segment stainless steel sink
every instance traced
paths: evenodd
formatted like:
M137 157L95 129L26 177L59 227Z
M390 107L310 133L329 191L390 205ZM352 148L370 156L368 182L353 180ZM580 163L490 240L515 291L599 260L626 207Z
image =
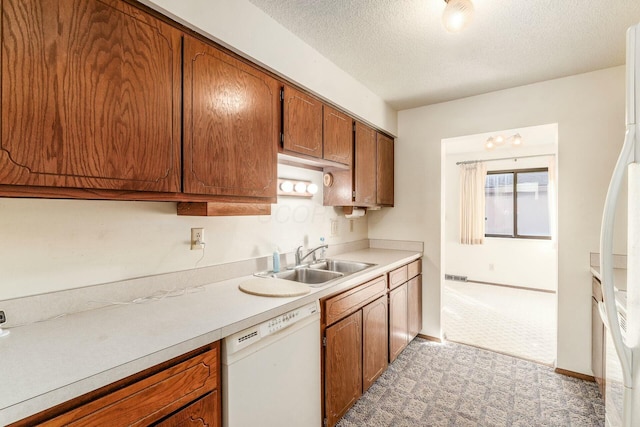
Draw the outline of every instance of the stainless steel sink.
M271 277L303 283L313 287L320 287L332 280L352 274L363 270L375 265L367 263L350 261L328 259L318 262L291 269L284 270L277 273L270 271L255 273L255 276L262 277Z
M367 263L351 261L336 260L332 259L328 259L321 262L309 265L310 269L325 271L338 272L342 273L346 275L355 273L363 270L375 265Z
M273 277L281 279L294 281L307 284L313 287L316 286L322 285L334 279L345 276L340 272L302 267L289 270L285 270L277 273L270 272L258 273L255 275L263 277Z

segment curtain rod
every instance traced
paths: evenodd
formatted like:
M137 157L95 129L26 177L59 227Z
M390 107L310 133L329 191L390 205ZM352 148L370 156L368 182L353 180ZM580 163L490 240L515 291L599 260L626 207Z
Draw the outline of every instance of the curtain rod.
M526 158L543 157L547 157L554 156L555 158L555 154L540 154L538 155L533 155L519 156L499 158L492 159L478 160L472 160L466 161L456 162L456 165L467 164L469 164L481 162L487 162L505 160L509 160L513 159L517 161L517 159Z

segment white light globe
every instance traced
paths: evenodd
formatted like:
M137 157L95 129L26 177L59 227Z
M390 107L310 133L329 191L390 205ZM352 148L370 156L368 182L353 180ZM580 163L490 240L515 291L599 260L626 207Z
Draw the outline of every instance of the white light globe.
M460 31L464 28L469 25L473 18L474 7L471 0L444 0L447 4L444 10L442 18L445 29L449 32L455 33Z

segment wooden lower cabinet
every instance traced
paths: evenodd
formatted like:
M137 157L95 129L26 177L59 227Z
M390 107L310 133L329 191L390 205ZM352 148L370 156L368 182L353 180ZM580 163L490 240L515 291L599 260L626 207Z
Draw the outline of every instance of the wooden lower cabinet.
M408 344L408 301L407 282L389 292L389 362L394 361L397 357Z
M408 312L408 341L410 341L417 336L422 328L422 275L419 275L408 281L407 286Z
M362 322L363 376L362 391L365 392L386 369L388 365L387 348L388 338L387 315L387 301L385 296L382 297L362 308Z
M220 392L220 344L217 342L161 364L32 416L11 425L12 427L37 425L46 426L140 426L159 425L164 427L173 426L194 426L203 425L217 427L221 425Z
M362 388L362 311L360 310L333 325L326 328L325 333L326 340L325 355L325 416L328 426L334 426L337 422L357 400L361 396Z
M173 414L164 420L154 425L156 427L220 427L219 418L220 409L218 405L219 400L218 393L215 389L213 392L206 395L179 411Z

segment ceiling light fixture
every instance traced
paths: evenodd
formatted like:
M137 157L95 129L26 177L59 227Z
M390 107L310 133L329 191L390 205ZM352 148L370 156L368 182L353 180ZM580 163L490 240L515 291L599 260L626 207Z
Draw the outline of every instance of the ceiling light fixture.
M513 147L518 147L522 145L522 139L521 134L517 133L506 138L502 135L492 136L487 139L485 143L485 150L491 150L498 146L500 146L509 141Z
M444 0L446 4L442 17L444 27L449 32L454 33L460 31L470 24L473 19L474 8L471 0Z

